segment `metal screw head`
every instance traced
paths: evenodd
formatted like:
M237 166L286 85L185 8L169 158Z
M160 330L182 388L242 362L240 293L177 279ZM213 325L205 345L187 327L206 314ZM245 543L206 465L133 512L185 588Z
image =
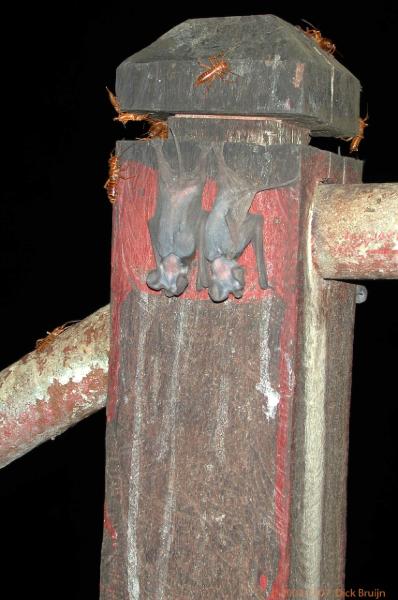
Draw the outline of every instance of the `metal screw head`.
M359 304L365 302L367 298L368 294L367 289L365 286L361 285L357 285L356 288L356 303Z

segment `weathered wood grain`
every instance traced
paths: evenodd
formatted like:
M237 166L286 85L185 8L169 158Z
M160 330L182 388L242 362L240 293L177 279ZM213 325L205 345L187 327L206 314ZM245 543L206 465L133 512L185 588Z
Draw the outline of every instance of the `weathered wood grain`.
M360 82L331 55L321 50L318 45L298 28L273 15L251 15L216 18L190 19L173 28L149 46L125 60L117 69L116 90L123 111L141 111L167 114L186 113L222 115L264 116L290 120L310 130L316 136L355 136L358 131ZM222 54L231 72L226 78L214 80L208 88L203 85L196 86L195 82L200 74L212 68L208 58Z
M284 303L272 293L257 303L242 306L229 302L221 306L205 301L160 298L132 290L123 306L122 322L129 325L120 358L119 392L124 400L119 404L115 418L109 425L108 446L114 467L108 474L107 512L118 534L114 549L109 538L105 538L104 552L108 555L107 579L114 590L108 597L135 597L133 590L139 590L142 598L164 598L241 597L257 597L259 576L266 571L270 590L278 574L279 543L275 510L275 462L268 459L274 453L277 424L275 418L276 406L264 398L279 391L280 330L284 314ZM120 568L127 560L127 569Z
M290 531L291 559L288 593L291 597L300 596L300 590L315 597L334 598L336 589L344 589L345 525L346 487L348 446L348 423L355 295L355 286L336 282L327 282L320 278L313 265L311 250L311 224L314 209L313 198L316 185L325 178L322 174L327 170L327 179L340 183L351 183L361 177L361 163L342 159L338 156L319 152L316 157L307 153L303 161L301 197L303 204L303 240L301 250L301 278L303 289L299 300L298 359L296 368L297 384L295 398L293 432L291 527Z
M313 244L313 258L320 275L326 278L341 279L391 279L398 278L398 184L386 183L384 184L367 184L343 186L335 185L320 185L316 191L312 226Z

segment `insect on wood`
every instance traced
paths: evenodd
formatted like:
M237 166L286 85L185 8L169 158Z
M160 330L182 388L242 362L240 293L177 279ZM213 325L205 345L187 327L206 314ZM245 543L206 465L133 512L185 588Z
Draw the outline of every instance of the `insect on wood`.
M147 120L150 126L147 136L141 139L168 139L168 126L166 121L158 120L152 117L148 117Z
M120 122L125 125L129 122L135 122L146 121L149 125L149 130L147 136L141 139L153 139L157 138L164 139L168 139L168 127L166 122L155 118L148 113L144 113L122 112L119 101L115 95L107 88L106 88L111 103L117 113L117 117L114 117L114 120Z
M312 38L317 44L321 49L328 53L333 55L336 51L336 45L328 38L322 36L321 31L315 28L312 24L307 21L303 20L306 23L312 27L306 27L305 31L300 28L306 36Z
M133 177L122 177L120 173L121 171L121 166L119 160L119 156L112 152L108 160L108 178L104 185L104 189L106 190L108 198L111 204L113 204L117 201L118 195L118 185L120 179L127 180ZM124 154L128 148L127 148L121 153Z
M208 57L209 65L198 61L198 64L206 70L200 74L194 82L194 86L197 87L201 85L204 85L207 91L216 79L226 79L231 74L237 75L231 71L229 63L225 58L225 53L221 52L220 54Z
M47 334L46 338L41 338L37 340L35 345L35 349L40 352L53 343L56 338L72 325L80 321L78 320L72 320L68 321L62 325L57 327L50 332L46 332Z
M140 113L126 112L122 112L121 107L119 101L115 95L106 87L110 101L112 105L117 113L117 116L113 119L120 122L124 125L129 122L136 122L149 120L149 113Z
M108 165L109 169L108 178L104 186L106 190L109 201L113 204L117 201L117 189L120 173L120 166L118 158L114 152L112 152L108 161Z
M350 141L349 153L358 152L360 143L364 137L364 130L368 125L367 120L368 122L368 114L366 117L362 119L361 117L359 120L359 127L358 134L355 136L345 138L341 138L345 141Z

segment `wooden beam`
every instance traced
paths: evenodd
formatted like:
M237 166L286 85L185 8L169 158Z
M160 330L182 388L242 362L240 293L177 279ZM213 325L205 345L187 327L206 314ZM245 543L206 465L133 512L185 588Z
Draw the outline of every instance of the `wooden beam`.
M398 279L398 183L387 183L383 184L369 184L339 185L319 184L313 199L312 236L313 259L317 270L322 277L330 279Z

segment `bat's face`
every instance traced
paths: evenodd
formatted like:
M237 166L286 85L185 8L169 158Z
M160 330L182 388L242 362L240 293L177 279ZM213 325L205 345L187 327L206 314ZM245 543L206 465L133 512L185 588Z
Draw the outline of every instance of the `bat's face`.
M211 282L209 288L209 294L212 300L216 302L226 301L230 292L237 298L241 298L243 293L244 283L244 273L243 268L238 265L236 261L220 257L214 260L211 264Z
M177 256L173 254L169 254L168 256L162 259L157 269L150 272L147 277L147 284L151 289L158 290L164 289L166 296L178 296L185 290L188 285L188 266Z

